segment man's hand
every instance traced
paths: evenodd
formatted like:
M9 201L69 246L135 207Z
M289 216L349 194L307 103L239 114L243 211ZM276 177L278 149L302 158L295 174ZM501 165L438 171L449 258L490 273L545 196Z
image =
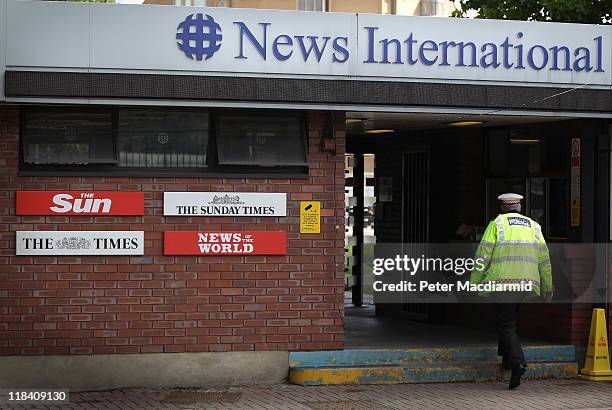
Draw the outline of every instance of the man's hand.
M553 297L553 292L545 292L544 291L543 296L547 303L550 303Z

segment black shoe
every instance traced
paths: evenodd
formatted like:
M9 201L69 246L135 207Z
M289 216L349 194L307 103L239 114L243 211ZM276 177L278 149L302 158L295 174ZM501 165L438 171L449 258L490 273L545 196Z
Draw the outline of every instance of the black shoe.
M526 372L526 368L520 365L518 365L512 369L511 376L509 384L509 389L512 390L519 386L521 378L524 374Z

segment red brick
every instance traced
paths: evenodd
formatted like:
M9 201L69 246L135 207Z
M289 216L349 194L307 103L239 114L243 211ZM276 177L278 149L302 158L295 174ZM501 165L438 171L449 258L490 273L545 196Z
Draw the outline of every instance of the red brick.
M11 339L16 347L0 346L0 354L86 354L309 349L342 347L342 329L332 318L342 319L343 267L343 230L337 232L334 225L342 223L344 214L343 173L345 138L341 113L337 114L336 139L337 155L320 152L321 132L326 125L324 113L310 112L309 117L310 165L309 178L168 178L108 177L17 177L0 181L0 199L7 202L0 217L0 241L14 241L14 234L4 231L18 229L101 230L144 230L147 243L146 255L141 257L7 257L0 264L0 288L9 291L0 295L0 313L4 330L14 331ZM71 216L65 217L14 216L14 191L21 189L62 190L72 189L145 191L146 216L106 217ZM206 257L167 257L162 254L162 232L167 229L197 229L203 226L207 229L284 230L289 232L288 256ZM162 192L182 190L287 192L290 216L282 218L179 218L162 216ZM3 150L9 175L18 175L19 108L0 105L0 130L6 130L11 145ZM298 228L299 200L322 200L323 227L320 235L301 236ZM576 315L576 322L585 318Z

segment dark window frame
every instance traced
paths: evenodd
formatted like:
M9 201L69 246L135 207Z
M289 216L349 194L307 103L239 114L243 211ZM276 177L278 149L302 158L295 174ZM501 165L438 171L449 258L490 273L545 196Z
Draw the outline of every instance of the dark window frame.
M526 197L530 194L528 193L530 180L539 179L543 179L545 185L546 207L545 211L546 219L545 228L549 230L550 204L550 180L559 180L564 182L566 194L569 194L571 178L570 159L570 144L572 132L564 128L565 123L549 123L525 125L491 127L485 134L485 150L484 173L485 193L490 180L500 179L517 180L522 180L524 184ZM519 138L534 138L542 136L545 138L557 138L562 139L567 147L564 169L554 170L541 170L535 173L523 172L513 172L500 173L492 171L490 150L492 142L491 139L491 134L498 131L516 132ZM570 234L570 217L569 212L565 216L566 232L566 236L549 236L549 231L545 232L546 239L550 242L566 242ZM525 212L530 211L531 204L526 201L522 204ZM487 202L485 205L485 213L489 213L489 207ZM495 201L494 198L489 197L487 201ZM509 134L505 138L510 138Z
M562 129L559 124L551 123L544 123L544 125L540 124L491 127L485 134L485 173L487 177L497 178L510 177L532 178L561 177L569 177L569 147L565 153L564 164L564 169L557 170L541 169L536 172L514 172L508 169L503 172L497 172L492 169L491 158L491 135L497 132L506 132L509 134L505 136L509 148L510 132L515 132L518 139L542 138L544 141L555 138L559 139L563 139L568 148L571 138L570 133ZM556 132L556 136L549 135ZM548 133L548 135L543 134Z
M254 167L261 168L275 168L280 166L270 167L241 164L221 164L219 161L219 145L217 141L220 118L228 113L241 115L253 115L253 110L239 109L234 110L225 110L219 111L214 117L215 142L214 143L214 165L220 169L226 168L250 168ZM275 111L272 116L279 117L295 117L298 119L300 126L300 131L302 138L301 142L304 152L306 165L284 165L279 167L290 168L300 168L308 166L308 151L307 124L304 120L304 115L291 111ZM300 117L302 117L300 122Z
M20 172L23 167L29 167L36 168L41 167L45 168L49 166L53 167L62 166L74 167L94 166L101 167L110 166L111 162L102 162L87 164L50 164L26 162L25 159L25 133L26 117L29 107L20 110L19 133ZM95 109L92 107L82 106L72 106L71 112L76 113L104 113L110 115L111 119L111 134L113 139L114 159L113 166L118 162L118 152L116 128L116 113L106 107L100 107L103 109ZM66 110L59 106L47 106L46 109L51 112L66 112ZM43 108L36 106L34 109Z
M166 170L183 172L190 170L197 172L201 172L198 170L205 170L209 167L208 160L210 153L210 139L212 135L210 131L211 114L210 110L200 110L201 111L205 111L208 117L208 133L206 137L206 165L203 167L184 167L185 171L181 171L182 168L178 167L153 167L123 166L119 165L117 168L133 171L138 170L147 170L164 171ZM121 163L120 155L121 151L121 142L119 132L119 122L121 109L128 110L144 110L153 111L148 107L120 107L114 112L117 117L115 133L115 138L117 149L118 163ZM197 109L186 107L163 107L172 112L179 112L181 111L190 113L194 113L198 111Z
M218 163L217 148L217 138L218 116L223 113L240 111L252 113L257 112L262 114L271 113L275 115L296 115L292 110L240 109L224 109L200 107L116 106L81 106L75 105L47 106L34 105L22 107L20 111L19 142L19 176L85 176L128 177L214 177L238 178L242 177L257 178L308 178L309 166L268 166L246 165L222 165ZM34 164L25 162L25 138L24 134L26 113L30 110L54 110L62 112L69 110L81 112L110 112L112 117L112 135L117 159L119 154L118 116L120 109L136 108L156 110L168 109L193 111L202 110L208 112L209 118L209 131L207 149L207 166L202 168L165 168L123 167L113 164ZM301 112L297 115L300 125L300 133L304 146L307 163L309 159L308 126L306 113Z

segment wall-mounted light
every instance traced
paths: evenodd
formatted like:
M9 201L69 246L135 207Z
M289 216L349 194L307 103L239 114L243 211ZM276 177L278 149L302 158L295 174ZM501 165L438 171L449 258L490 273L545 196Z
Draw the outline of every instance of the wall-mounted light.
M364 120L365 119L357 118L346 118L345 120L345 124L350 124L363 122Z
M372 129L374 130L369 130L365 131L365 133L370 134L380 134L393 133L396 131L392 129Z
M456 122L451 122L447 123L447 125L459 127L474 126L483 124L483 122L481 121L454 121Z

